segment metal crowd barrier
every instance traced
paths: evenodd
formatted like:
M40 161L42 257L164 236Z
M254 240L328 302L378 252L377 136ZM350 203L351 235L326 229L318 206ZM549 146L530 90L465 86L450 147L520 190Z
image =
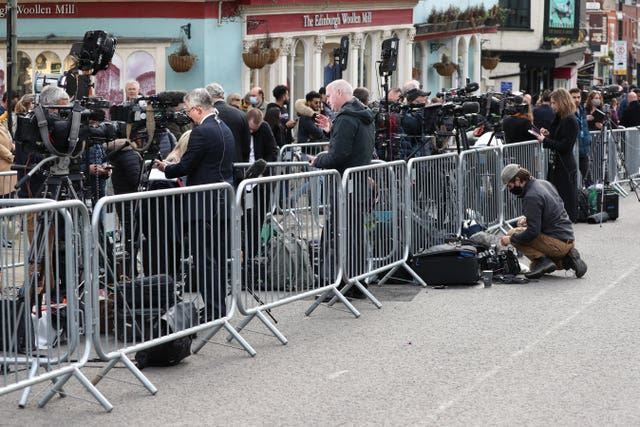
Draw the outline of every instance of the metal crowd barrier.
M411 207L409 215L410 237L410 254L418 254L435 245L444 243L446 238L459 232L461 221L459 214L458 180L459 170L459 155L454 153L433 156L413 158L408 162L410 199Z
M1 374L0 395L23 389L23 393L18 405L24 407L27 403L32 385L51 380L52 384L44 393L38 405L42 408L56 393L63 397L67 395L63 387L73 375L108 412L112 409L111 404L90 382L80 370L87 361L91 350L92 329L86 324L92 317L89 259L89 216L86 206L77 200L69 201L38 203L21 200L20 204L28 205L0 208L0 218L19 222L29 237L21 242L22 249L27 255L25 265L9 267L7 260L17 248L4 249L1 254L5 266L1 272L2 290L0 301L0 356Z
M595 183L603 183L605 178L604 173L606 172L608 182L612 183L616 182L618 175L618 148L623 142L627 129L617 129L610 132L612 133L591 132L592 140L590 151L590 168L591 180ZM576 164L579 165L579 159L576 152ZM602 163L606 155L607 163ZM607 148L606 154L605 147Z
M365 280L381 274L387 273L378 283L383 284L393 275L398 268L403 267L422 287L427 285L407 264L410 244L410 228L408 216L411 206L407 181L407 164L403 161L376 162L366 166L350 168L345 171L342 178L344 215L345 221L345 253L342 257L345 287L341 292L346 293L350 287L355 286L380 309L381 304L367 289L363 284Z
M537 140L532 141L509 144L502 145L502 167L512 163L516 163L529 170L534 177L544 179L544 170L546 170L546 157L544 154L544 150L539 142ZM502 231L506 232L507 224L522 215L522 200L516 197L512 197L507 190L503 190L503 200L500 224ZM498 183L502 188L502 182Z
M357 318L360 314L337 289L342 277L342 271L338 256L342 251L339 247L343 233L338 212L342 195L337 171L315 171L304 173L296 173L243 180L236 191L236 208L238 212L235 228L242 233L240 272L242 292L237 293L238 310L245 316L236 329L240 331L256 317L285 345L287 340L267 317L272 317L271 310L275 307L315 295L334 293ZM308 316L322 300L318 299L306 312Z
M157 390L127 356L137 351L136 360L144 365L144 350L181 338L204 332L203 337L194 343L193 352L197 351L224 326L250 355L256 355L254 350L228 322L236 310L236 297L238 276L237 261L240 255L233 190L229 184L222 183L178 188L172 180L154 181L149 185L157 190L101 198L95 207L92 219L92 236L95 243L93 254L93 299L94 315L91 321L94 331L94 347L99 357L108 362L94 381L95 385L120 361L153 395Z
M0 173L0 199L13 198L17 197L17 193L14 187L17 181L17 171L4 171Z
M459 174L458 178L459 218L463 221L474 221L490 230L500 226L501 212L503 204L502 184L500 175L502 168L501 147L485 147L463 151L460 155Z
M326 150L329 144L329 141L325 141L321 142L318 142L287 144L280 148L279 157L279 161L308 161L308 155L315 156Z

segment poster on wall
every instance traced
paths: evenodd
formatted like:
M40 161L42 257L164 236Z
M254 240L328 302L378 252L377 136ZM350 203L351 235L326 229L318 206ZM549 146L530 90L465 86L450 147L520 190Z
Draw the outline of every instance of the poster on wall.
M579 32L579 4L578 0L545 0L545 4L544 37L553 37L577 39Z

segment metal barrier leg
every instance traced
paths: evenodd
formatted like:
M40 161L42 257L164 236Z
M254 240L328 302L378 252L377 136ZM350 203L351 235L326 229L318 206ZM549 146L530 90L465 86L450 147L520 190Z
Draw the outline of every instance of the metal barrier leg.
M225 319L224 323L216 324L192 349L192 353L196 354L207 342L210 339L223 327L231 334L232 338L235 338L238 342L245 350L251 357L255 356L256 352L226 319Z
M263 323L272 333L274 335L278 338L283 345L286 345L288 342L287 338L271 323L262 312L263 311L258 310L256 313L258 317Z
M25 408L31 390L31 386L29 386L24 389L18 404L19 408ZM31 362L31 366L28 377L30 379L36 376L39 366L39 362L37 358Z
M249 345L228 321L224 321L224 327L230 332L239 343L249 354L252 357L256 355L256 351Z
M356 318L360 318L360 313L348 300L339 290L334 286L323 293L315 300L305 313L306 316L310 316L313 311L320 305L329 294L330 292L334 292L334 297L327 305L331 305L335 303L336 298L340 300L349 310Z
M46 404L55 394L60 393L62 397L66 396L62 389L63 385L71 378L72 372L68 372L70 373L66 374L61 378L54 382L54 383L48 390L38 404L40 408L44 407Z
M127 354L122 354L120 359L123 363L132 373L144 386L153 396L157 393L157 389L141 372L135 365L126 355Z
M102 369L92 381L92 383L94 386L98 384L117 363L119 359L111 359L107 365Z
M109 402L77 367L74 367L73 371L65 375L64 377L59 379L45 394L38 404L40 408L44 407L54 395L58 394L65 395L62 388L66 382L70 379L72 375L86 388L108 413L114 408Z
M203 338L199 340L199 342L192 347L192 353L195 354L199 352L200 350L206 343L212 337L222 328L223 324L218 324L214 326L213 326L209 333L206 334Z
M421 286L426 288L428 285L406 262L401 265ZM378 285L383 285L388 279L392 277L395 272L400 266L396 266L381 279L378 283Z
M242 331L250 322L257 314L257 312L249 314L245 317L235 329L238 333ZM232 335L228 335L226 339L227 343L232 341L234 337Z

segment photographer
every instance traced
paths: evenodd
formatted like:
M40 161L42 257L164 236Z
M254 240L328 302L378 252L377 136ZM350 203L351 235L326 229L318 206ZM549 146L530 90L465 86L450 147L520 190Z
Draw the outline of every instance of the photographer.
M405 97L408 108L400 120L401 127L406 135L406 142L401 142L401 158L406 159L415 156L429 156L432 152L432 146L429 144L423 144L423 111L424 107L428 102L429 93L416 88L406 91Z
M514 143L533 140L533 138L529 131L532 127L533 118L530 112L530 107L521 96L516 96L514 99L514 104L511 108L511 114L504 118L502 122L502 127L504 134L505 144Z

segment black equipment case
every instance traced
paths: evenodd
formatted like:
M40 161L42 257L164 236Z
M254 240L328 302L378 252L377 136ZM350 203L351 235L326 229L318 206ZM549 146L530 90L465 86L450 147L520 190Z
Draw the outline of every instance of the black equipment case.
M606 187L604 194L604 209L602 209L602 190L600 189L597 190L596 209L596 213L603 211L607 213L610 220L616 220L619 215L618 211L619 203L619 196L612 188Z
M431 247L424 252L414 256L411 262L411 266L414 270L428 285L474 284L480 279L480 270L477 255L477 251L475 246L455 244L442 244Z

